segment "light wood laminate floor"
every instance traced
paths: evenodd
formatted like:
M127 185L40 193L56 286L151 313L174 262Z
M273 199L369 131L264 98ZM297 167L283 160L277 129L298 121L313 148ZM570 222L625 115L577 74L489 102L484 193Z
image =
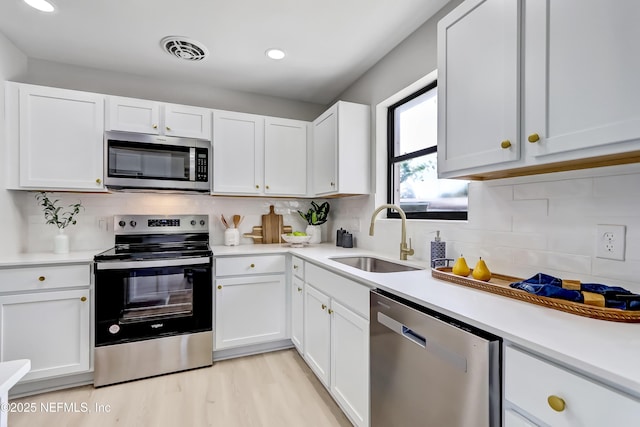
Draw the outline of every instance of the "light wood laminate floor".
M348 420L295 350L281 351L217 362L211 367L97 388L86 386L10 400L15 410L31 406L36 412L9 412L9 423L11 427L67 426L80 427L120 426L187 427L211 426L222 427L249 426L306 426L352 426ZM43 407L59 411L45 412Z

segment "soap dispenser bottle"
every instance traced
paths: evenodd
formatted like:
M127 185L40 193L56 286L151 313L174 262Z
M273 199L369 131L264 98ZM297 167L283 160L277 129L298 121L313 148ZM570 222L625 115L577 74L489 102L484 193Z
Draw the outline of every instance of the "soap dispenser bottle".
M430 259L432 267L436 267L445 266L446 262L444 260L438 261L433 262L433 260L446 258L446 242L442 241L440 235L440 230L436 230L436 235L433 241L431 241Z

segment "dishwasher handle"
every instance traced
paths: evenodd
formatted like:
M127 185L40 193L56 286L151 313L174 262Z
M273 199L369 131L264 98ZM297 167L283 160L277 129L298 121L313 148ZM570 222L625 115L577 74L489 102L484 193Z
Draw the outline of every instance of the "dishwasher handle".
M410 328L381 312L378 312L378 322L393 331L423 348L426 348L426 338L417 333Z

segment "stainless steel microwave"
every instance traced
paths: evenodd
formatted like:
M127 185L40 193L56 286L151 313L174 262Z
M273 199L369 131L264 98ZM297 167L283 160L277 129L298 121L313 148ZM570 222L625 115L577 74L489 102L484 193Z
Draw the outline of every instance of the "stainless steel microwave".
M210 141L154 135L114 132L105 132L104 155L105 168L104 173L106 187L118 190L127 189L145 189L158 190L210 192Z

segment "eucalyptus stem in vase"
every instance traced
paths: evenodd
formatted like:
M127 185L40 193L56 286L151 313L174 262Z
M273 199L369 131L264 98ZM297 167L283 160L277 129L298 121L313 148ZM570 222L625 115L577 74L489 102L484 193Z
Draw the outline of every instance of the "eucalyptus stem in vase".
M80 202L70 205L71 210L63 211L61 206L55 206L59 201L58 199L51 201L48 197L46 192L39 192L35 196L43 210L46 222L46 224L53 224L58 228L59 232L54 241L54 253L68 253L69 249L68 235L64 234L64 229L70 225L75 225L77 222L76 217L79 213L81 208L85 209Z

